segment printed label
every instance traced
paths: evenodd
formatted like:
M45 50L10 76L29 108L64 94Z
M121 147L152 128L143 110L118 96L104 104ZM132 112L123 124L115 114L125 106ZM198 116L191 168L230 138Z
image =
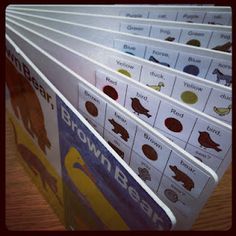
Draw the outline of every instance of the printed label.
M153 38L161 39L166 41L173 42L177 42L179 41L179 37L181 32L181 29L168 27L152 26L150 37Z
M231 53L232 51L232 33L218 32L213 32L213 34L209 43L208 48L215 50L224 52L228 52Z
M189 140L189 143L198 148L205 151L205 152L216 156L219 158L224 159L225 156L229 149L231 145L231 133L226 131L227 130L220 129L214 125L208 124L205 122L198 120L195 126L191 136Z
M200 47L204 47L206 48L209 42L212 32L207 30L198 30L192 29L194 30L188 30L184 29L181 34L181 36L179 40L180 43L183 43L192 46Z
M145 59L146 59L153 62L167 67L174 68L178 56L178 52L176 51L166 49L166 48L148 47L147 50L145 57Z
M131 55L143 58L144 56L146 46L145 45L131 42L118 40L115 39L114 42L114 48L118 50L126 53Z
M222 161L222 160L214 156L209 154L204 151L189 144L188 143L185 150L195 157L195 158L208 166L214 170L217 171L218 168Z
M106 104L101 98L94 94L91 90L84 86L85 85L80 84L79 87L79 102L78 104L79 110L86 114L93 120L97 123L102 126L104 125L105 114Z
M209 58L191 54L187 53L180 53L178 60L178 61L175 68L184 72L192 75L202 77L200 78L205 78L206 76L206 74L211 62L211 59Z
M109 66L113 69L122 74L128 77L129 78L136 79L134 80L139 81L141 70L141 65L138 64L121 58L111 57L109 59Z
M137 11L133 11L121 10L119 14L119 16L131 17L136 18L148 18L148 11L143 10L143 11L141 10Z
M149 18L151 19L166 20L171 21L175 21L177 16L177 12L173 11L166 11L156 12L156 11L154 12L150 11Z
M102 91L111 98L116 101L120 104L124 105L125 100L125 96L127 87L127 84L109 75L108 74L101 71L96 71L96 87Z
M172 182L179 186L187 193L192 196L196 198L201 194L206 184L209 179L209 176L208 176L202 172L202 171L195 167L189 162L180 158L179 157L176 153L172 152L166 168L164 174L165 175L171 178Z
M211 91L211 88L207 87L195 82L193 82L189 80L184 80L177 77L176 81L171 97L176 98L174 99L178 100L199 110L202 111L206 104L208 98Z
M102 126L98 124L93 120L91 118L88 114L89 113L85 113L81 111L80 112L83 116L90 124L90 125L94 126L92 127L95 128L95 129L102 137L104 130L103 126Z
M207 12L207 13L204 19L203 23L207 24L211 24L215 25L213 24L224 25L229 25L229 24L231 17L231 13L229 12L220 13L218 12Z
M154 167L161 171L165 168L165 165L168 160L170 154L170 150L161 142L160 143L160 139L155 138L152 134L148 133L142 129L138 127L136 136L133 148L134 151L146 161L152 165Z
M182 12L178 12L177 21L180 21L192 23L202 23L203 21L204 15L206 14L205 12L191 11L186 12L180 11Z
M122 32L134 34L136 35L149 36L150 31L151 27L152 26L141 24L135 24L121 23L120 26L120 31Z
M231 124L232 118L232 93L228 92L228 93L215 89L213 89L208 100L206 107L204 111L205 113L210 115L229 124Z
M175 137L174 136L167 133L159 129L157 129L159 133L160 132L162 134L172 142L176 144L180 147L184 149L186 145L186 142L179 139Z
M130 111L135 114L141 119L152 125L154 124L155 116L156 116L160 101L156 96L150 94L149 92L141 90L137 87L129 86L127 91L125 107Z
M141 74L141 77L140 82L157 91L165 94L170 96L172 90L175 82L175 77L174 75L169 73L163 72L160 70L156 70L151 67L143 67Z
M140 177L155 193L159 185L162 175L162 173L160 172L152 166L142 158L137 155L137 154L133 152L132 154L130 166L139 177Z
M232 84L232 62L221 60L213 60L212 64L211 65L207 74L206 79L210 80L217 83L227 86L231 86Z
M184 141L187 141L190 135L195 122L196 121L196 117L187 113L183 110L168 103L164 102L162 102L160 106L158 114L155 123L155 127L160 129Z

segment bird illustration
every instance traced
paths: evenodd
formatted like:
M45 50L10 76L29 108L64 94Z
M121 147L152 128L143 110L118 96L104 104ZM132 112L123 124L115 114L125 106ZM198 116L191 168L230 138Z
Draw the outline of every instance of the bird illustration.
M232 108L232 107L231 103L228 107L218 107L214 106L213 108L214 112L218 114L220 116L224 116L229 114Z
M155 89L153 90L160 91L161 89L161 87L165 87L164 83L163 82L159 82L158 85L149 85L147 83L147 86L150 86L148 87Z
M135 98L131 98L132 102L131 107L132 105L132 109L135 110L133 111L139 115L140 114L142 114L148 117L149 119L151 116L152 115L148 114L149 110L143 107L139 100L140 99L133 97Z
M218 152L222 151L223 150L218 147L220 145L216 143L211 139L211 138L208 132L204 131L203 132L199 131L199 136L198 141L201 147L207 148L211 148Z

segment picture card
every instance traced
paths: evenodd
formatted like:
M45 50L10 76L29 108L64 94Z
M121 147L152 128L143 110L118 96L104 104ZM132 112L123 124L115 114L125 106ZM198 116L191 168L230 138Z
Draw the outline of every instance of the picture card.
M84 79L71 70L66 66L55 58L50 55L45 51L31 42L29 38L27 38L16 31L11 26L7 26L7 34L20 45L22 49L44 74L47 74L47 77L55 86L60 88L60 90L63 94L74 93L71 97L76 99L70 99L71 104L80 110L87 111L90 115L90 119L93 120L98 116L100 112L95 103L95 99L100 99L96 102L105 102L106 106L110 106L117 111L118 114L128 118L136 124L136 130L140 129L149 135L146 143L143 144L142 152L146 157L148 159L153 159L153 161L159 161L162 159L166 160L166 156L158 158L158 152L155 148L155 146L150 146L153 142L160 146L167 148L171 151L168 160L173 156L178 156L184 163L181 167L181 163L173 165L171 164L165 167L172 170L174 175L171 176L171 181L176 182L179 188L186 192L190 192L195 199L192 203L193 205L191 208L193 212L184 220L180 218L176 221L180 223L178 227L187 227L187 220L191 226L192 220L196 217L195 213L199 211L201 204L205 203L208 191L213 191L215 181L217 181L217 176L214 171L195 159L189 154L174 144L168 141L165 137L132 114L125 109L123 107L94 87ZM178 173L185 173L191 181L190 185L176 180L180 178L177 177ZM67 83L78 89L76 90L65 91L67 89L61 85ZM190 169L194 169L196 173L194 181L189 173ZM204 179L204 182L196 182L200 178ZM119 135L120 134L112 131L114 136ZM136 135L134 142L139 139ZM82 105L79 100L85 101ZM88 97L94 100L87 100ZM123 134L125 138L128 135ZM199 200L199 206L196 205ZM149 149L153 150L150 153ZM158 190L156 190L156 191L158 195ZM107 118L111 119L112 117Z
M117 71L126 76L142 83L152 88L156 91L167 95L187 105L204 112L218 119L230 124L231 120L232 110L230 105L232 100L232 92L231 88L207 81L195 76L189 75L158 64L134 57L126 53L122 53L94 43L73 36L36 23L33 24L23 20L18 20L30 29L35 30L40 33L67 46ZM83 28L76 28L72 28L73 32L82 31ZM218 112L218 108L223 108L227 108L224 113ZM81 67L82 70L87 67ZM10 18L8 21L13 22Z
M120 16L138 18L147 18L174 21L178 21L192 23L216 24L225 25L231 25L231 19L232 15L230 7L214 6L185 6L181 4L175 5L173 8L173 5L164 6L146 5L140 4L138 5L98 5L10 5L9 8L16 10L26 10L30 11L35 10L46 11L64 11L78 13L85 13L107 15Z

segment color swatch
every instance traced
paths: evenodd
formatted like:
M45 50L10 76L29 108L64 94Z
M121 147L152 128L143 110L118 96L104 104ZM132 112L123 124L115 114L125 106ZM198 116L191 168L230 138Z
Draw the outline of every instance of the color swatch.
M122 69L118 69L117 71L122 74L131 78L131 74L126 70Z
M166 121L164 122L166 127L170 130L174 132L181 132L183 129L183 127L180 121L174 118L170 117L164 120Z
M185 91L181 94L181 98L184 103L189 104L194 104L198 101L198 97L194 92L190 91Z
M142 150L145 156L150 160L154 161L158 159L158 155L154 148L147 144L145 144L142 146Z
M92 117L97 117L98 115L98 110L94 103L90 102L91 101L86 101L85 105L86 109L90 115L94 116Z
M188 65L184 67L183 71L189 74L191 74L197 76L199 73L200 72L198 67L194 65Z
M190 40L185 44L195 46L197 47L200 47L201 45L200 41L196 39L192 39Z
M117 100L118 98L118 94L116 90L116 89L109 85L106 85L105 87L104 85L103 92L113 99L113 100Z

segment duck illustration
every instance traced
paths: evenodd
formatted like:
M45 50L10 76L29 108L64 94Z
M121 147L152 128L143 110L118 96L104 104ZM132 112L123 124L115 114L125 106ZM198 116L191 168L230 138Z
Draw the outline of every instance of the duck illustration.
M223 150L218 147L219 145L220 147L220 145L214 142L211 138L208 132L204 131L203 132L199 131L199 136L198 141L201 147L214 149L215 150L218 152L222 151Z
M139 100L140 99L133 97L135 98L131 98L132 102L131 107L132 105L132 109L135 110L133 111L139 115L140 114L142 114L148 117L149 119L151 116L152 115L148 114L149 110L143 107Z
M165 87L164 83L163 82L159 82L158 85L149 85L147 83L147 86L150 86L148 87L155 89L153 90L160 91L161 89L161 87Z
M65 169L69 177L73 183L77 191L79 191L81 195L85 198L90 207L93 211L103 223L106 228L112 230L128 230L129 228L125 222L115 208L111 204L97 184L96 176L93 174L87 166L81 154L72 146L65 157L64 166L65 164Z
M224 116L229 114L232 108L232 107L231 103L228 107L218 107L214 106L213 108L214 112L218 114L220 116Z

